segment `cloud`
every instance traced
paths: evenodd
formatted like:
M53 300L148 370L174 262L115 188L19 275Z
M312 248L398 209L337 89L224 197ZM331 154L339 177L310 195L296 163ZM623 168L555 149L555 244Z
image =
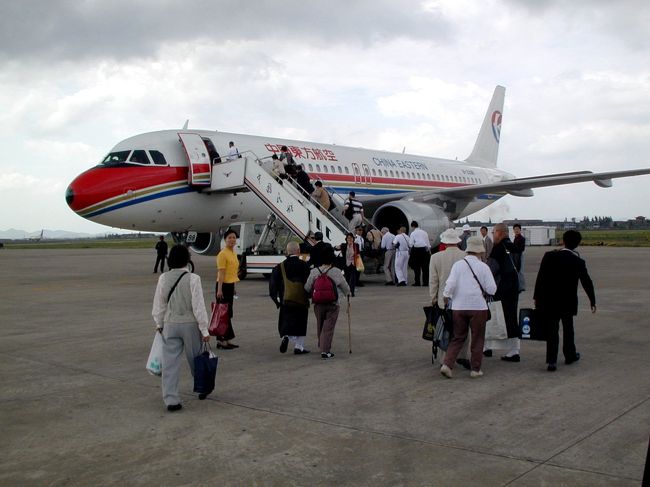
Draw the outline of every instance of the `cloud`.
M23 193L28 193L32 195L39 194L62 194L66 186L56 179L46 178L40 178L30 175L18 173L9 173L7 174L0 174L0 191L6 192L15 191Z

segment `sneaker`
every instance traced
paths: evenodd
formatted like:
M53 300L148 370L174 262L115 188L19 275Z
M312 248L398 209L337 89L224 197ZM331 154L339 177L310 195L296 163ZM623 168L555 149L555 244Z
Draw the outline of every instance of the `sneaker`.
M334 354L329 352L325 353L321 353L321 358L324 359L329 359L334 357Z
M169 405L167 406L167 410L171 412L180 410L181 408L182 410L182 404L178 403L180 404Z
M473 369L470 373L470 377L473 378L479 378L483 376L483 372L481 370L477 371L473 371Z
M447 365L443 364L440 369L440 373L444 376L450 379L452 378L452 371Z
M281 353L285 353L287 351L289 340L288 336L283 336L282 339L281 344L279 349Z

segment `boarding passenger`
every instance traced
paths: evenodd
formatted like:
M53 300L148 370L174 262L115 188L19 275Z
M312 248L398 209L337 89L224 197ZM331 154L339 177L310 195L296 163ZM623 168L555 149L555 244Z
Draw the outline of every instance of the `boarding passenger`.
M309 251L310 257L308 264L313 268L322 266L322 257L324 253L329 251L329 250L333 251L331 244L323 242L323 236L322 232L318 231L314 233L314 239L316 242Z
M331 247L323 253L321 265L311 270L304 288L312 298L317 325L318 345L322 359L331 359L335 355L330 351L335 327L340 309L339 304L342 296L349 299L350 289L340 269L333 266L334 258L334 252ZM326 276L329 281L320 276Z
M396 251L395 264L395 272L397 281L397 286L406 286L408 282L408 271L409 249L410 244L409 239L406 233L406 226L399 227L398 233L393 242Z
M349 220L348 227L351 233L355 231L356 227L363 224L363 218L364 214L363 205L360 201L356 199L356 195L354 191L350 191L348 197L344 202L343 211L344 216Z
M237 242L238 236L234 230L230 229L225 232L224 237L225 247L221 250L217 256L217 269L216 300L220 303L228 303L228 307L229 319L228 328L225 334L217 337L217 348L229 350L239 348L239 345L234 344L230 341L236 336L232 325L233 309L233 305L235 293L235 283L239 281L238 275L239 269L239 262L234 249Z
M346 233L346 242L336 247L336 249L341 251L343 262L343 268L346 280L350 288L350 293L353 298L355 296L355 292L357 276L357 266L356 268L357 259L361 259L359 246L355 242L355 236L351 233Z
M357 246L359 250L359 255L362 263L367 250L367 244L364 238L365 231L363 226L358 226L355 230L355 236L354 241ZM364 287L364 284L361 280L361 272L357 264L357 270L356 287Z
M287 244L286 250L287 258L273 269L269 283L269 294L279 310L278 329L281 339L280 352L285 353L291 340L294 344L294 354L298 355L310 353L304 346L308 319L309 297L304 287L310 272L309 265L300 258L300 247L297 242L292 241Z
M489 257L492 250L493 244L492 240L488 234L488 229L485 225L480 228L480 233L482 237L484 245L485 251L482 257L482 262L486 262Z
M451 228L441 233L440 238L441 242L446 245L445 250L437 252L431 257L429 265L429 292L434 308L436 307L440 310L444 310L445 306L445 301L443 292L452 267L457 261L461 260L466 256L465 252L460 250L457 246L460 240L455 229ZM470 368L470 363L468 359L469 338L458 355L457 363L466 368ZM445 358L443 354L441 361Z
M295 163L293 159L293 156L286 145L282 145L279 158L280 161L286 161L285 166L285 171L289 176L294 177L296 173L296 168Z
M461 233L460 238L461 242L457 245L462 251L466 250L467 240L471 235L471 229L469 225L470 224L464 224L462 227L462 235Z
M429 281L429 275L430 243L428 234L423 230L419 228L418 222L414 220L411 224L410 244L411 250L410 258L415 275L413 286L427 286Z
M155 264L153 273L157 273L158 267L160 267L160 272L164 272L164 267L165 261L167 257L168 251L168 245L165 241L164 236L161 235L159 238L159 242L156 243L155 248L157 254L157 258Z
M393 242L395 237L386 226L381 229L382 236L381 243L381 248L384 252L384 265L385 285L395 285L396 281L395 270L395 251Z
M208 319L205 307L200 276L189 272L189 250L183 245L174 245L169 254L168 265L170 270L159 277L154 299L152 313L157 329L164 337L162 357L162 391L163 399L168 411L175 411L182 408L178 387L182 353L184 352L193 376L194 374L194 358L200 353L201 341L209 342ZM205 399L206 394L199 394L199 399Z
M305 196L310 196L314 192L314 188L311 183L309 175L304 171L303 165L296 165L296 171L295 178L298 185L298 189L302 191Z
M283 179L287 179L287 175L283 163L281 162L276 154L272 154L272 161L273 165L272 172L278 182Z
M524 264L523 254L525 250L526 243L526 239L522 233L521 225L517 223L513 225L514 238L513 241L514 250L512 255L514 263L517 268L519 272L520 283L519 284L520 292L525 289L525 283L520 281L524 279L523 274L523 262Z
M573 317L577 315L577 286L579 280L588 297L592 313L596 313L596 303L593 283L587 271L585 261L581 258L576 250L581 240L581 233L574 230L569 230L563 234L564 249L551 251L544 254L536 281L534 295L535 306L538 312L537 317L546 329L546 362L548 366L547 370L551 372L556 370L559 340L559 322L562 321L563 335L563 352L566 364L574 363L580 359L580 353L576 351L574 339Z
M508 362L520 362L520 334L518 320L518 309L519 281L516 267L512 257L514 247L508 236L508 227L503 223L499 223L493 226L493 239L494 245L490 257L487 262L497 283L497 290L493 300L502 303L508 338L503 340L490 340L484 353L488 357L492 355L492 348L497 348L509 350L501 359Z
M233 141L229 141L229 147L228 152L227 161L231 161L241 157L241 156Z
M382 235L380 231L371 224L365 238L367 244L366 247L366 256L375 262L375 273L379 274L381 272L380 268L383 260L382 257L381 245Z
M317 180L314 184L315 188L311 195L314 200L316 200L323 209L329 211L331 205L331 201L328 192L324 189L321 181Z
M472 334L471 353L470 363L471 367L470 377L475 378L481 377L483 373L481 369L488 307L486 298L496 292L497 287L489 267L477 257L484 252L483 240L478 236L468 238L466 248L467 256L463 259L454 263L444 289L443 294L446 301L451 300L451 304L453 319L453 337L450 343L442 365L440 371L442 375L448 378L452 378L452 369L470 330Z

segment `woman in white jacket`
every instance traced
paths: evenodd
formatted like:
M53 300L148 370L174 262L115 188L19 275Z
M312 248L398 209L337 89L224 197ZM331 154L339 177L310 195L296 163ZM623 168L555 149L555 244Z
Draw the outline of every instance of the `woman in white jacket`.
M446 302L450 299L453 318L453 337L440 370L442 375L448 378L452 378L452 369L467 337L470 328L472 336L470 364L471 368L470 376L475 379L483 375L481 368L488 306L485 295L493 295L496 291L496 284L489 267L477 258L485 251L481 237L469 237L467 241L466 251L468 255L453 265L443 293Z
M163 399L169 411L179 411L182 407L178 391L179 373L181 362L181 356L184 351L193 376L194 373L194 358L200 353L201 341L209 342L208 319L205 307L200 276L189 272L187 266L189 262L189 250L183 245L175 245L169 253L168 262L169 271L160 276L155 293L152 313L158 332L162 333L164 339L162 359L162 389ZM199 394L199 399L205 399L206 394Z

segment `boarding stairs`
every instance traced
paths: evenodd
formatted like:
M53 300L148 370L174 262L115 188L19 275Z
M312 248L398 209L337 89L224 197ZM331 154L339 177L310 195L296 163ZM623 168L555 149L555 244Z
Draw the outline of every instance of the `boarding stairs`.
M270 161L262 161L251 151L241 152L241 158L213 165L210 187L204 188L203 192L232 192L246 188L252 192L268 207L270 211L299 237L309 241L315 232L322 232L324 242L337 246L345 241L346 228L324 208L296 187L291 179L277 181L269 171L270 167Z

